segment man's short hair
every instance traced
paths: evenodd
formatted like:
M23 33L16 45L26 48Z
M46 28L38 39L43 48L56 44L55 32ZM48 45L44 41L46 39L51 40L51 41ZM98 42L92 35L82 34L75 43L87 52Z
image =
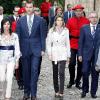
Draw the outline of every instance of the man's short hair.
M93 13L97 15L98 18L98 12L96 11L91 11L88 15L89 18L92 13Z
M67 8L71 7L72 5L71 4L67 4Z

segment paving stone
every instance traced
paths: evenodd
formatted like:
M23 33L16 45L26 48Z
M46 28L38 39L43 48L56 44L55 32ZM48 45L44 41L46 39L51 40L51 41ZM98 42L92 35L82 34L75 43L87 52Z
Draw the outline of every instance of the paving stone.
M52 73L52 67L51 63L48 59L46 55L45 57L44 55L41 68L41 71L38 84L38 90L37 94L38 100L58 100L60 99L56 99L54 96L53 82ZM65 84L64 99L62 100L92 100L91 95L90 97L90 93L88 93L85 99L82 99L81 96L81 90L79 90L74 86L73 85L71 89L68 89L66 88L69 80L69 74L68 67L66 64L66 68L65 71L66 71L65 75L66 73L65 77L66 75L65 80ZM19 90L18 91L18 87L15 79L14 78L13 83L12 100L22 100L23 95L23 91ZM99 81L99 86L97 94L98 98L95 100L100 100L100 78Z

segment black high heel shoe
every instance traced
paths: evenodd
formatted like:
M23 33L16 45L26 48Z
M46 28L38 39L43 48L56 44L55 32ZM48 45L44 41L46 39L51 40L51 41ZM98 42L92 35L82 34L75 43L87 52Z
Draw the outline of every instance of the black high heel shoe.
M24 86L23 85L19 85L18 89L21 90L25 89L24 88Z

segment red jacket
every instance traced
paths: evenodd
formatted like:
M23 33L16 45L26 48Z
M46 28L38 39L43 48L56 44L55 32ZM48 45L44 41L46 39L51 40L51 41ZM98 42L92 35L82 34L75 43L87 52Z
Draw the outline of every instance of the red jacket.
M43 17L48 17L49 10L51 6L51 3L49 2L43 2L40 6L41 12Z
M13 21L11 26L12 32L16 32L16 21Z
M76 18L78 17L73 17L69 19L66 25L66 26L69 30L70 40L70 45L72 49L78 49L78 40L79 42L80 31L81 27L85 25L90 23L88 19L84 17Z

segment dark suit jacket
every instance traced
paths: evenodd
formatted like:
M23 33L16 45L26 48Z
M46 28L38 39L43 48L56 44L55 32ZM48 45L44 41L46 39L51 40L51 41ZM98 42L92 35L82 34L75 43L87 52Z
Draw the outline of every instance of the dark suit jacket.
M94 39L91 33L90 25L87 25L81 28L79 43L79 52L78 52L80 57L81 56L82 56L84 60L90 60L93 55L93 54L95 51L97 45L98 35L99 33L100 35L100 27L98 24L97 26L95 34L95 35Z
M98 24L100 24L100 17L99 20Z
M51 16L50 24L50 28L53 26L55 18L55 16L53 16L52 18Z
M66 24L69 18L68 17L68 11L64 12L64 21ZM72 10L71 14L72 12L72 17L75 16L74 12Z
M39 56L37 57L41 56L41 51L45 51L45 44L46 32L47 32L45 28L46 28L44 24L45 23L43 19L43 18L34 15L33 23L31 33L29 36L29 32L27 22L27 16L21 17L17 22L17 30L16 30L19 37L20 43L20 47L22 55L22 57L29 56L27 55L34 54L35 56Z
M10 16L8 17L11 22L14 22L15 20L13 16Z
M95 43L96 47L95 50L96 48L95 53L95 65L97 60L100 47L100 23L98 26L98 34L96 36L96 45Z

